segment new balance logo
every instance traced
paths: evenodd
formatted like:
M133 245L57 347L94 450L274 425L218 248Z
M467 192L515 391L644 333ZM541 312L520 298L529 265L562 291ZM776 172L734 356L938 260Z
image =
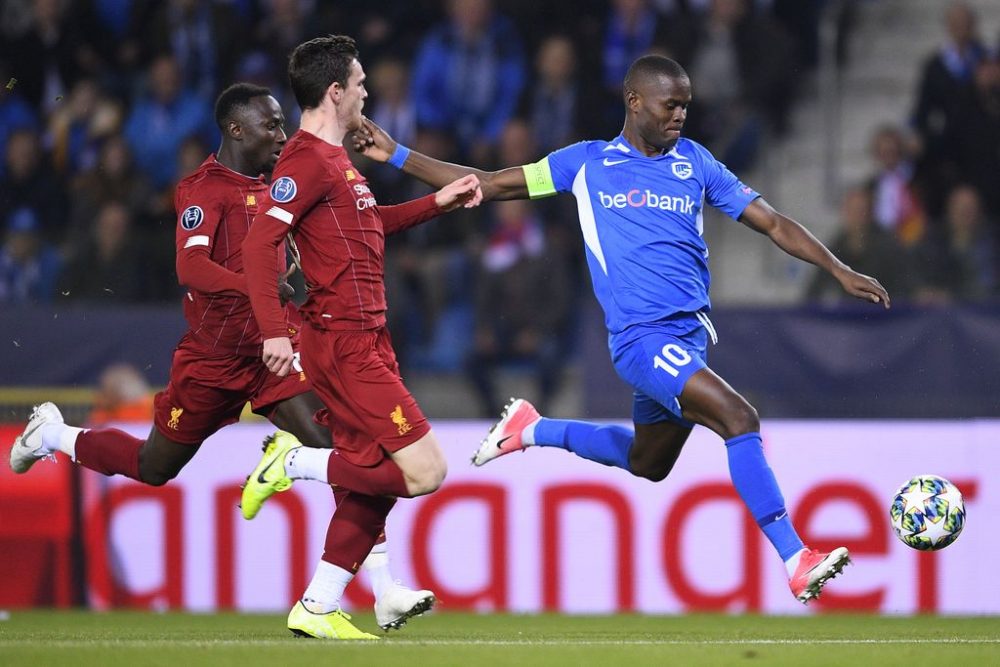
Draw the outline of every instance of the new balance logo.
M612 166L620 164L628 161L624 159L620 160L612 160L609 158L605 158L603 161L604 166Z
M601 205L608 209L612 208L621 209L628 207L637 208L652 208L684 214L692 214L696 201L686 194L682 197L655 194L648 190L642 191L634 189L626 193L620 193L612 195L599 191L598 195Z

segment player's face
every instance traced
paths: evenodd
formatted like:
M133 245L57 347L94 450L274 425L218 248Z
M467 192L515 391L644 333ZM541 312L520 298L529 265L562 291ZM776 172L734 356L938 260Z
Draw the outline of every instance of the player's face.
M250 100L244 117L241 123L242 138L240 144L240 150L244 152L249 161L258 168L259 172L268 174L272 171L287 138L283 127L285 119L280 106L273 96L260 96Z
M670 150L679 138L686 119L687 110L692 98L690 80L686 77L668 77L664 76L655 81L646 82L638 93L638 107L636 111L636 127L646 143L663 150Z
M347 131L352 132L362 128L362 111L364 102L368 95L365 85L366 76L359 61L355 58L352 62L346 86L343 91L338 111L343 126Z

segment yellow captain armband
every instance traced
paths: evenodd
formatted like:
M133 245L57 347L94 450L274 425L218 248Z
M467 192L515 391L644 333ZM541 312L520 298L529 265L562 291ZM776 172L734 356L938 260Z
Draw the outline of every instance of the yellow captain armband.
M547 157L535 163L522 166L526 182L529 195L531 199L537 199L551 196L557 193L554 185L548 158Z

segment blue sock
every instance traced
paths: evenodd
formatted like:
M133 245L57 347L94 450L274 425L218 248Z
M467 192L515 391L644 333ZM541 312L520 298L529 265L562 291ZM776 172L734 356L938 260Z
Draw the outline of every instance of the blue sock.
M803 544L793 527L785 507L785 502L774 475L763 454L761 435L757 431L735 437L725 442L732 482L751 514L783 560L787 560L803 548Z
M581 421L541 418L534 426L534 441L537 446L558 447L574 453L583 458L631 472L628 462L630 449L634 440L634 431L621 426L601 425Z

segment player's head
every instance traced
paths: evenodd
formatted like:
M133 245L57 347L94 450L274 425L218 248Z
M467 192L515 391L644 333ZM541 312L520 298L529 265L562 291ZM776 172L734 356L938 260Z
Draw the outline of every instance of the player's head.
M623 93L626 110L626 128L631 128L649 145L668 151L679 138L691 99L691 82L686 72L675 60L657 55L648 55L638 58L630 67L623 82Z
M267 88L249 83L236 83L223 91L217 99L215 106L215 119L223 138L223 143L240 154L244 162L250 165L259 173L270 173L286 140L284 129L284 117L280 106Z
M367 93L364 85L365 75L358 58L357 46L352 38L342 35L329 35L304 42L294 49L289 59L288 73L292 89L300 108L304 111L320 108L325 105L330 105L342 127L350 132L361 128L361 112Z

